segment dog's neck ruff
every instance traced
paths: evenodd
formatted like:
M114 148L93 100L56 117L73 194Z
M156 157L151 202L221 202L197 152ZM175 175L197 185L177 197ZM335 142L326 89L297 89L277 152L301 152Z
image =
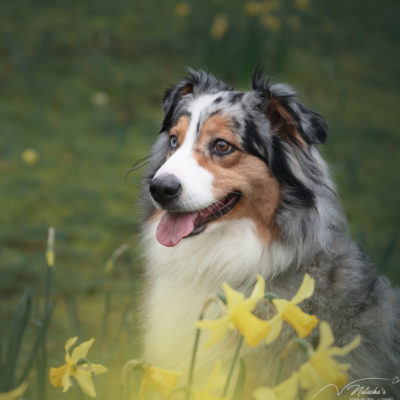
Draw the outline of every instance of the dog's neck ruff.
M271 279L284 270L293 262L294 254L285 245L275 242L268 244L262 243L257 234L256 226L252 220L245 218L234 220L217 221L210 225L205 232L197 236L186 238L173 248L165 247L156 240L156 232L160 217L147 222L142 236L147 262L147 270L149 274L158 277L166 275L170 279L177 281L189 281L194 287L200 282L206 282L210 290L220 289L222 283L227 282L234 287L245 284L247 280L250 286L254 284L253 278L259 273L266 279Z

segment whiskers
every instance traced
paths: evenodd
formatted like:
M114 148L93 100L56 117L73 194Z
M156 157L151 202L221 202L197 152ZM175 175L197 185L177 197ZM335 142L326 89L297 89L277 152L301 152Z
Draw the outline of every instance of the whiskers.
M141 159L134 163L132 167L127 170L125 177L125 181L130 173L139 169L145 166L150 163L149 156L148 156Z

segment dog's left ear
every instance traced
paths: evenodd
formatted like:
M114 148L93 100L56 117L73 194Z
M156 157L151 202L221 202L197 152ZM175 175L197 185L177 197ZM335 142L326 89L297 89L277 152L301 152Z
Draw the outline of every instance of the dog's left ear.
M262 101L261 107L265 113L271 124L273 131L282 138L302 144L321 144L325 143L328 133L328 127L324 118L319 114L309 109L296 99L296 93L290 86L283 84L270 85L269 80L265 79L261 70L256 70L253 76L253 89L261 95Z

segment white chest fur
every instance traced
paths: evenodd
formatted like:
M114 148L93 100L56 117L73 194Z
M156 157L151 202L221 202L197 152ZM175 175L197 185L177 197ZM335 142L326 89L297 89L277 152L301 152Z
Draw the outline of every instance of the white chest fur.
M259 272L265 277L273 276L293 260L281 245L265 246L260 242L253 222L247 218L242 220L220 222L210 225L205 232L196 237L184 239L180 244L173 248L168 248L161 245L155 239L156 222L147 225L143 237L147 260L147 275L149 284L144 311L145 320L144 357L156 365L177 370L188 371L195 334L195 324L204 305L208 298L221 290L222 283L227 282L233 287L244 293L249 293ZM233 342L229 340L211 350L200 349L198 366L210 371L215 358L230 360L234 351L226 346L232 346ZM218 315L218 306L213 306L207 313L208 317ZM203 333L203 340L207 337L207 333Z

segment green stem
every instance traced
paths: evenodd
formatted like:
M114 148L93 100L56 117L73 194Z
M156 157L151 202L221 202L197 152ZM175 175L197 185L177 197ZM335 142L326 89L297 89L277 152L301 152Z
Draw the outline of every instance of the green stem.
M280 357L278 368L276 380L276 384L277 386L280 382L283 369L284 360L281 358Z
M201 331L201 329L197 328L196 330L196 334L193 349L191 361L188 378L188 387L186 395L186 400L189 400L191 395L191 387L193 382L194 372L199 343ZM207 309L210 305L212 303L218 301L216 298L210 298L205 304L200 314L198 321L202 321L204 317L204 315Z
M190 367L189 372L188 382L189 388L192 384L193 380L194 370L197 354L199 341L200 337L201 329L197 328L195 338ZM201 321L202 320L204 316L200 314L199 321Z
M241 336L238 343L229 371L227 379L224 387L222 396L223 398L226 397L229 385L233 374L234 368L236 364L238 358L243 342L244 341L243 336Z

